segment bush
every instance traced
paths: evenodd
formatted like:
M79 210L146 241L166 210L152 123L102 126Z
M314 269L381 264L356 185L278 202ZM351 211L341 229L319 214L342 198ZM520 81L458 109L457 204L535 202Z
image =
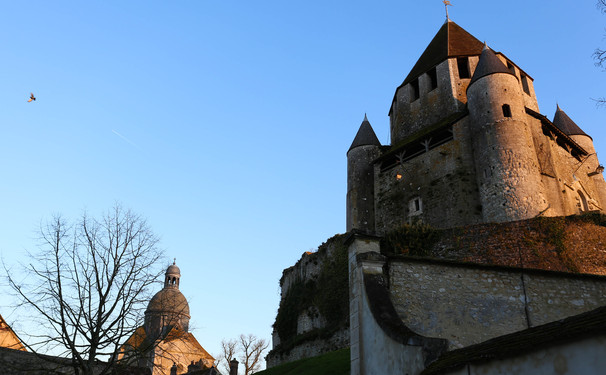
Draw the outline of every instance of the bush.
M381 252L386 255L396 255L403 254L415 256L426 256L430 255L432 247L439 238L438 231L423 223L418 222L411 224L404 224L401 227L387 233L381 241Z

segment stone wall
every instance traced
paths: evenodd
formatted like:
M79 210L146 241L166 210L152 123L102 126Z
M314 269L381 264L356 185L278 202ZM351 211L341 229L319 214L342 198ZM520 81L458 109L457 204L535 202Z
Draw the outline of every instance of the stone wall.
M343 246L343 235L336 235L320 246L316 252L306 252L295 265L284 270L280 281L281 291L280 307L272 335L272 349L266 357L267 367L272 367L280 364L314 356L344 348L349 347L349 334L346 308L347 280L346 255ZM345 299L344 314L342 321L335 322L334 316L324 316L322 309L327 304L339 305L341 299ZM283 323L280 319L285 304L290 306L285 318L292 321L287 324L295 324L295 328L291 330L292 334L282 337L279 332L278 325ZM343 280L337 285L325 285L327 274L330 281L336 274L343 274ZM294 309L289 298L304 301L304 305ZM342 296L338 295L326 301L326 293L332 293L336 290L340 292L342 288ZM296 290L303 295L288 296L292 290ZM339 259L339 253L342 257L342 266ZM312 297L309 293L315 293Z
M383 172L379 164L375 168L376 233L380 235L407 222L413 221L417 218L437 228L447 228L478 223L482 222L482 213L476 180L474 163L472 157L468 117L464 117L452 125L452 140L445 143ZM414 212L413 199L420 199L420 210ZM419 143L426 139L422 137L410 142Z
M423 260L392 259L389 263L390 289L393 303L405 325L417 333L425 336L445 338L449 340L450 349L484 341L490 338L510 333L584 312L606 304L606 277L583 275L575 275L552 272L501 268Z
M600 337L591 337L578 341L556 345L520 355L516 357L489 361L482 363L475 363L453 371L445 371L440 374L463 375L500 374L532 375L541 374L573 375L586 374L600 374L606 366L606 357L603 350L606 346L606 336Z
M74 369L69 364L69 359L44 355L39 355L29 352L0 347L0 374L7 375L47 375L51 374L56 375L64 375L74 374ZM141 367L121 367L117 366L109 372L113 375L151 375L151 370ZM99 373L105 368L105 363L99 361L94 373Z

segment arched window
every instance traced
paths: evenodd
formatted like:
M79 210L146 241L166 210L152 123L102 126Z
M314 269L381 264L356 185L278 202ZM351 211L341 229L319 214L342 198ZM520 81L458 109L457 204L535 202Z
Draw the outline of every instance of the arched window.
M581 207L580 208L581 212L587 211L589 210L588 205L586 198L580 189L578 192L580 199L581 203Z

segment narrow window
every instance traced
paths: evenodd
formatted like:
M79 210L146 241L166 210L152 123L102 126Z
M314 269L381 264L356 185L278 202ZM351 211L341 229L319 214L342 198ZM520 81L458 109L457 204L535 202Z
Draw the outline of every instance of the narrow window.
M521 73L521 78L523 89L524 92L528 95L530 95L529 85L528 82L528 77L523 73Z
M515 74L515 68L513 64L509 61L507 61L507 67L511 72Z
M418 78L417 78L410 82L410 84L412 89L411 103L412 102L416 100L419 99L420 95L419 88L419 83Z
M457 62L458 68L459 78L463 79L464 78L470 78L470 72L469 68L468 57L459 57L458 59L457 57Z
M421 214L423 209L422 199L419 197L415 197L409 201L409 215L414 215Z
M588 211L588 204L584 194L579 190L578 189L578 193L580 197L580 210L581 212Z
M503 104L502 109L504 118L505 117L512 117L511 109L509 105L507 104Z
M432 67L427 73L430 79L430 91L433 90L438 87L437 74L436 67Z

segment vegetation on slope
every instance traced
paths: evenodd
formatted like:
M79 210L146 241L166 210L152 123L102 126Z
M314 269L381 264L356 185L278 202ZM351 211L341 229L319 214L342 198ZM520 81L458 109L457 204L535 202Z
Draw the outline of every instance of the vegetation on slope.
M259 375L350 375L350 348L343 349L328 353L315 357L295 361L255 373Z
M319 247L317 254L326 253L328 246L332 246L333 250L323 261L319 274L313 279L306 281L299 280L292 283L282 300L280 304L274 326L281 340L281 344L272 351L287 352L293 347L305 341L328 337L338 330L348 325L348 281L347 250L343 243L345 235L336 235ZM309 307L316 307L318 312L326 319L327 328L314 330L297 336L297 319L303 313L309 311Z

